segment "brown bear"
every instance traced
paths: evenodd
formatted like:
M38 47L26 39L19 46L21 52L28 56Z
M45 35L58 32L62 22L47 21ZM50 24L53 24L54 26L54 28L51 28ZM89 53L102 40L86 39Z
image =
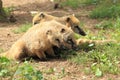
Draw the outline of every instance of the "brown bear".
M33 25L37 24L41 22L46 21L55 20L63 24L65 24L69 27L71 27L71 28L74 32L83 36L84 36L87 34L83 31L84 30L79 27L80 21L76 18L74 14L72 15L61 17L56 17L42 12L40 13L38 13L34 16L32 21Z

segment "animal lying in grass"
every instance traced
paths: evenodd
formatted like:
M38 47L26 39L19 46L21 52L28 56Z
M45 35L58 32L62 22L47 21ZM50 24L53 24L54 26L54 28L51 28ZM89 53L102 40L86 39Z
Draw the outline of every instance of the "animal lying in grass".
M25 57L28 56L36 56L40 58L42 60L46 60L46 56L44 52L48 52L46 53L52 56L55 56L54 52L52 48L52 46L57 46L59 48L62 46L67 46L65 47L71 48L75 46L76 46L76 44L75 40L73 36L73 31L72 33L71 29L67 28L66 26L59 23L53 20L52 21L44 22L39 23L41 24L35 25L35 26L30 28L21 38L17 40L7 52L0 54L0 56L2 56L6 57L10 59L16 60L20 60Z
M70 28L75 32L81 35L85 36L87 34L79 27L79 23L80 21L73 15L66 16L62 17L57 17L44 13L41 12L41 13L36 14L33 18L33 25L39 24L39 23L52 20L55 20L63 24L67 24L65 25ZM113 40L102 40L104 41L98 40L89 40L83 39L80 39L76 40L76 42L78 46L85 43L91 44L89 43L99 44L111 42L113 42Z
M41 22L53 20L55 20L65 25L65 23L67 27L71 27L71 28L74 32L83 36L84 36L87 34L83 31L84 30L79 27L80 21L78 20L79 19L74 16L76 15L72 15L61 17L56 17L42 12L40 13L38 13L34 16L32 21L33 25L39 24Z
M59 32L60 30L63 41L63 46L67 47L69 49L77 47L76 46L76 40L74 36L74 32L69 28L64 25L63 25L60 23L54 20L50 20L52 21L48 21L42 22L39 24L34 25L34 27L46 27L47 29L50 28L48 29L54 30L58 32ZM46 50L46 52L51 52L48 50ZM48 27L48 26L49 26L50 27Z

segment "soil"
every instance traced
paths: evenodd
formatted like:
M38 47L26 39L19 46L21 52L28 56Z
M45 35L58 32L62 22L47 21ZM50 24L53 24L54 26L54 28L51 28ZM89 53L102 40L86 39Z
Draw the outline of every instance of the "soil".
M16 29L27 22L32 23L32 17L30 13L31 11L35 11L46 12L53 15L57 16L61 16L71 14L76 14L80 21L84 23L84 25L83 30L84 28L87 32L87 29L91 30L92 33L97 34L98 32L98 30L94 28L94 25L98 23L98 21L93 19L91 19L88 17L88 13L92 8L93 10L93 6L85 7L81 7L75 10L67 7L61 8L55 10L53 9L54 3L53 3L48 0L2 0L3 2L3 6L6 7L13 7L14 11L12 12L17 20L15 23L1 22L0 23L0 48L1 48L5 51L9 49L14 42L24 34L25 33L17 34L13 33L12 30ZM55 80L94 80L92 79L99 80L107 80L111 78L112 79L116 80L120 80L120 77L116 76L118 75L114 75L108 74L101 78L97 78L93 75L88 75L84 74L83 68L84 66L79 65L71 63L67 60L58 59L54 59L47 61L43 62L41 61L35 62L33 63L38 65L37 69L44 71L49 69L51 68L55 69L55 72L51 74L44 74L44 76L46 79L47 80L54 80L54 77L57 76L59 77ZM59 75L62 71L63 67L65 71L65 75L64 75L60 77Z

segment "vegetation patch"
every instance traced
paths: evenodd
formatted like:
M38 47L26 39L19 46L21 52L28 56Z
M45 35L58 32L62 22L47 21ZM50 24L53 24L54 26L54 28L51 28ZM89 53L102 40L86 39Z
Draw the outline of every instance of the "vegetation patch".
M77 1L71 0L66 0L60 3L62 4L60 5L64 6L68 6L75 9L76 8L80 7L81 6L94 5L95 5L101 2L102 1L104 0L99 1L101 0L75 0ZM55 0L57 1L59 0Z
M32 27L32 24L30 23L26 23L22 25L17 29L13 30L14 33L17 34L25 32L31 27Z
M89 63L89 67L88 67L86 67L89 71L90 69L90 73L92 73L96 75L98 77L99 77L106 73L117 74L119 74L120 73L119 64L120 56L119 52L120 48L119 49L120 44L108 43L110 44L105 44L100 46L100 45L95 46L95 48L90 50L91 51L85 52L87 51L83 51L77 52L77 56L74 56L69 59L70 61L78 64L83 64L85 66L86 66L85 64L87 64L87 66L88 66ZM114 47L114 51L113 49Z
M90 13L90 17L93 18L115 18L119 16L120 16L120 3L116 1L119 1L117 0L112 0L114 1L110 0L109 1L107 0L104 1L100 4ZM114 2L115 1L117 2Z
M13 11L13 7L5 7L7 8L2 8L0 14L1 12L0 19L2 21L7 21L9 16L10 16L12 11Z
M40 79L38 80L43 80L43 76L41 72L40 71L35 69L29 62L25 61L24 63L20 63L15 61L8 60L7 58L3 57L1 57L0 60L0 80L3 80L7 78L7 79L12 80L35 80Z
M78 8L81 1L79 0L73 1L75 0L67 0L61 3L62 6L69 6L73 8Z

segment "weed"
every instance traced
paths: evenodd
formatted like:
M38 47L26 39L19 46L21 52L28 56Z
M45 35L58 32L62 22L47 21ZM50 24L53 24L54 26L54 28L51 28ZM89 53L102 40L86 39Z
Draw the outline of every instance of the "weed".
M10 16L11 12L13 9L12 7L8 7L10 8L5 8L1 9L1 13L0 18L1 21L7 21L7 17Z
M5 79L3 78L9 78L11 80L43 80L43 77L41 72L33 68L30 64L31 63L25 62L22 64L19 63L15 61L8 60L7 58L1 57L0 60L0 79L3 80Z
M69 6L73 8L77 8L81 6L88 5L101 3L100 2L99 0L74 0L76 1L72 0L67 0L60 3L62 4L60 5L65 6Z
M103 4L100 5L91 12L90 15L91 18L117 18L115 17L120 16L120 11L119 13L120 9L120 4L112 4L106 3L109 5Z
M21 27L15 30L12 31L17 34L20 33L26 32L32 25L31 23L27 23L22 25L21 26Z
M22 80L20 79L25 80L43 80L43 77L41 72L37 70L35 70L27 61L25 62L24 63L24 64L20 66L19 66L14 75L15 76L17 76L17 80ZM19 79L18 77L19 75Z
M86 33L90 35L86 35L85 38L92 40L105 40L106 38L105 34L106 34L110 31L100 30L99 30L97 34L99 35L96 35L91 33L93 32L89 31Z
M4 10L7 16L9 16L14 9L14 7L6 7L8 8L4 8Z
M113 24L111 20L106 21L105 19L104 21L100 22L100 23L95 25L96 28L105 29L109 29L113 27Z
M96 45L96 47L90 51L86 52L85 51L81 52L79 52L78 51L77 56L71 57L70 60L71 61L78 64L84 64L82 65L87 64L89 64L90 62L91 67L87 68L87 70L91 70L91 72L92 72L98 77L102 76L105 72L106 73L119 74L120 72L119 65L118 67L120 57L118 56L120 56L119 53L120 47L119 49L119 44L110 43L108 44L102 45L100 46ZM86 69L85 72L87 73ZM114 51L113 49L114 47Z
M62 6L69 6L73 8L75 8L79 7L80 1L81 0L75 0L77 1L71 0L67 0L61 3Z
M51 74L55 72L55 68L49 68L49 69L42 71L47 74Z
M4 57L0 57L0 77L2 78L10 76L12 76L12 74L13 74L16 67L17 66L12 67L13 65L17 65L16 64L15 62L12 63L11 61Z
M65 76L66 74L65 72L65 68L61 68L61 72L58 76L59 79Z
M85 5L88 5L95 4L95 5L101 2L103 0L99 1L101 0L81 0L82 2L81 3Z

